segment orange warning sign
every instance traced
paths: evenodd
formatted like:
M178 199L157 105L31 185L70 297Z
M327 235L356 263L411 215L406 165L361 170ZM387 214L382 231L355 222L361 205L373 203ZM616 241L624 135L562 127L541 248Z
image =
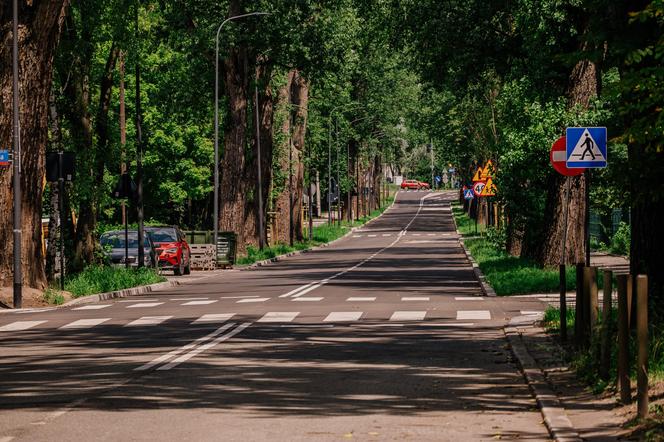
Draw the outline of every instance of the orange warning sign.
M484 187L481 192L480 196L483 197L495 196L497 191L497 187L495 185L492 180L492 178L488 178Z
M482 171L481 175L481 179L485 180L489 178L494 178L495 176L495 168L491 160L488 160L485 166Z
M483 171L481 167L478 167L477 171L476 172L473 177L472 181L475 182L481 181L484 179L482 178L481 178Z

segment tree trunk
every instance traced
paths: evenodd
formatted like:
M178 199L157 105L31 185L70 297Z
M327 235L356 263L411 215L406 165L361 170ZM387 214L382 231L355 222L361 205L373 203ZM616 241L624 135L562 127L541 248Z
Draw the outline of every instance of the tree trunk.
M569 264L583 263L585 254L584 224L586 210L585 195L587 182L584 175L568 178L571 182L569 202L568 221L564 224L563 213L565 189L565 178L557 173L551 173L547 183L547 195L544 214L545 224L542 239L535 244L528 242L524 245L524 252L528 255L533 256L541 265L550 266L560 264L563 229L567 228L567 243L565 260ZM597 65L587 60L582 60L577 63L571 73L567 95L569 107L587 108L591 99L597 96L599 90L598 73Z
M304 163L305 141L308 113L308 101L309 83L307 79L302 76L301 72L296 70L291 87L291 100L294 106L293 137L293 201L294 239L301 242L304 238L303 234L302 217L304 177Z
M275 228L273 232L273 243L289 243L290 227L289 213L290 207L290 187L289 178L290 174L289 163L291 155L290 146L292 133L291 120L291 87L295 74L295 70L290 70L287 75L285 84L279 89L278 100L279 116L283 115L283 122L280 128L282 141L279 145L278 149L275 153L273 167L279 171L274 178L275 193L277 194L274 205L275 217Z
M60 211L64 209L59 206L59 195L60 191L58 183L47 183L50 191L49 209L48 239L47 243L45 267L47 280L51 282L55 281L55 276L59 271L59 260L57 260L59 247L59 242L64 230L60 224ZM51 147L50 151L56 152L62 149L62 141L60 121L56 106L54 93L51 90L49 102L50 117Z
M45 154L48 137L48 112L54 54L58 44L64 13L66 0L35 0L29 4L20 1L19 14L19 69L20 135L22 147L21 169L22 203L22 254L23 284L40 289L46 287L46 279L42 246L41 217ZM12 10L10 1L0 4L0 27L1 31L0 63L0 146L12 146L13 117L12 106ZM0 231L0 285L6 286L12 283L13 243L12 221L13 205L12 169L4 167L0 172L0 223L3 227Z

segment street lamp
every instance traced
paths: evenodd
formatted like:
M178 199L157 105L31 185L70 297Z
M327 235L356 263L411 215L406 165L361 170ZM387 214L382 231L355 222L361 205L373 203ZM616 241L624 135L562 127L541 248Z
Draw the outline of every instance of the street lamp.
M265 15L270 15L270 13L264 12L253 12L230 17L222 22L217 31L216 36L215 63L215 102L214 125L214 200L213 204L214 220L214 234L215 254L218 255L219 203L219 158L218 135L218 100L219 78L219 36L222 28L227 22L250 16ZM262 225L262 213L259 213L259 221ZM259 196L262 189L258 188ZM218 259L216 255L214 260ZM260 159L259 166L260 168Z

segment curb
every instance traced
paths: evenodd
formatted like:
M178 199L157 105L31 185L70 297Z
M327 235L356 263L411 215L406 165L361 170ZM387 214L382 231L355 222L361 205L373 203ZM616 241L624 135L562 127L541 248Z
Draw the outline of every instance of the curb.
M396 195L390 206L386 207L382 213L376 217L359 226L353 227L346 233L342 236L332 241L302 250L295 251L280 255L274 257L266 260L258 261L252 264L242 267L236 267L240 271L249 270L268 265L284 260L286 258L316 251L330 246L344 239L358 229L363 228L370 224L381 217L391 208L392 208L396 200Z
M480 284L484 296L491 297L496 297L497 295L494 289L490 285L487 281L485 276L481 270L479 266L472 256L467 248L463 239L463 236L459 230L453 212L452 214L452 218L455 226L456 232L459 236L459 243L467 258L470 262L473 268L473 271Z
M556 394L552 390L544 374L528 351L522 340L521 335L517 327L532 324L534 319L521 316L512 319L508 325L504 327L504 332L513 353L517 359L523 375L539 407L545 424L552 438L558 442L578 442L582 441L577 431L572 424Z
M83 304L104 301L112 299L120 298L139 295L152 292L162 288L168 288L180 285L180 281L168 281L164 282L149 285L136 287L110 292L76 298L69 301L57 307L66 307L79 304Z

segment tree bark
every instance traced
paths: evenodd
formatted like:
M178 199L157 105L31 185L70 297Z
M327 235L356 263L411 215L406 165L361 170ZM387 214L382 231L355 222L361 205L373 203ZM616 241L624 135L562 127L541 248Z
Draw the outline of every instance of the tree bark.
M46 280L42 242L41 217L45 154L48 137L48 113L54 54L57 47L62 26L66 0L35 0L27 4L20 2L19 11L19 72L20 132L22 148L21 168L22 204L22 254L23 284L40 289L46 287ZM13 117L12 106L12 9L10 1L0 4L0 27L1 31L0 60L0 146L12 146ZM4 167L0 172L0 223L3 227L0 231L0 285L6 286L12 283L13 243L12 221L13 203L12 170Z
M293 127L293 153L292 157L293 163L293 202L294 238L297 242L304 239L303 232L302 219L304 176L304 163L305 141L308 114L309 82L300 71L296 71L293 80L291 87L291 99L294 106L293 112L294 116Z
M289 209L290 211L290 191L289 174L290 148L292 129L291 88L295 74L295 70L290 70L287 75L285 84L279 90L278 99L279 115L285 115L280 128L282 141L275 152L274 163L273 167L278 168L279 172L274 178L274 184L277 195L274 203L275 220L273 233L273 243L288 243L290 232Z

